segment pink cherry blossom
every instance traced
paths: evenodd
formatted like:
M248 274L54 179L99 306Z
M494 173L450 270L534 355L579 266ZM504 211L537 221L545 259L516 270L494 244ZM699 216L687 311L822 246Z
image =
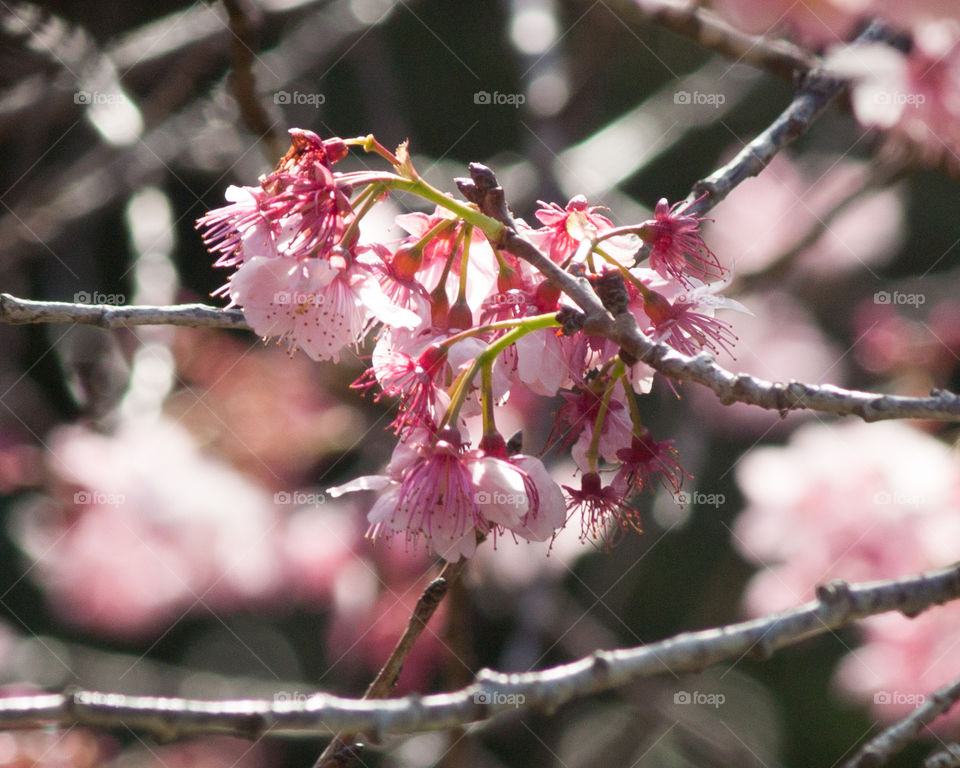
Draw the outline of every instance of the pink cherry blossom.
M277 511L269 494L217 459L204 454L184 428L164 419L157 422L124 422L112 436L77 427L62 427L47 437L49 469L55 479L51 497L37 497L20 508L14 538L34 564L29 574L42 586L55 610L73 623L107 633L130 636L144 635L189 610L225 609L262 600L274 593L282 582L284 568L272 533L278 524Z
M732 348L737 339L728 323L717 319L713 315L717 309L733 309L749 314L749 310L737 301L716 294L730 283L725 281L707 285L699 284L699 280L690 282L694 285L675 296L672 300L652 289L644 299L642 312L652 321L652 328L646 331L656 341L662 341L686 354L693 355L704 349L717 354L722 350L732 356Z
M695 216L676 213L685 201L679 201L672 208L664 197L655 206L654 219L643 223L639 234L642 240L650 246L650 267L665 279L675 279L686 285L691 285L691 277L705 278L722 275L724 271L717 258L704 242L700 232L700 225L703 219Z
M960 87L960 24L931 21L920 25L914 30L912 50L906 54L879 43L835 50L828 61L832 69L855 80L852 99L855 113L862 124L884 128L892 137L906 140L932 161L946 154L948 161L960 148L960 107L956 95Z
M563 486L570 498L571 516L579 515L581 519L581 539L595 543L602 543L605 548L612 547L625 530L642 531L638 513L629 506L624 495L611 485L604 486L600 477L596 472L587 472L581 476L581 487L577 489L569 486Z
M648 489L653 490L658 484L672 494L676 494L681 488L685 474L678 461L678 453L672 440L657 442L648 432L641 437L633 436L629 447L619 449L616 454L621 465L611 485L627 497L639 491Z
M207 228L203 241L212 252L221 254L217 266L231 266L255 256L274 257L281 255L292 258L321 255L338 242L352 216L348 193L350 188L349 179L334 176L331 165L346 155L346 147L340 139L323 141L313 132L301 129L291 129L292 146L275 171L264 178L260 188L229 187L227 197L232 204L210 212L198 220L197 227Z
M343 347L359 344L376 321L403 327L413 327L422 322L412 311L393 305L383 293L379 284L367 270L349 255L345 254L331 259L314 258L297 260L254 257L240 266L228 284L232 305L242 305L245 316L255 332L264 337L278 337L292 349L301 348L314 360L330 359L337 363Z
M401 534L406 542L416 544L422 536L428 550L450 561L474 555L478 537L507 530L529 540L540 541L550 537L566 518L562 494L539 460L529 456L498 457L481 450L468 450L457 430L444 429L435 442L425 430L420 430L398 445L384 475L366 476L328 490L333 497L360 490L374 490L381 493L368 514L370 538L392 538Z
M541 207L535 214L538 220L545 225L543 228L529 232L528 236L533 243L550 256L553 261L561 263L572 257L584 240L589 240L604 232L613 228L613 223L607 218L596 212L603 209L599 206L590 206L584 196L578 195L570 200L564 209L555 203L538 202Z

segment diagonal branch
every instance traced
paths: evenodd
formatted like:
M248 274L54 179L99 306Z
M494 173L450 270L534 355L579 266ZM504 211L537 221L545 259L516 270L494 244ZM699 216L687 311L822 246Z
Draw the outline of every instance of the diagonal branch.
M896 418L918 418L955 421L960 420L960 396L945 390L935 390L926 398L879 394L845 389L831 385L814 385L792 380L787 383L771 382L745 374L735 374L720 366L710 354L705 352L693 357L682 354L665 344L655 342L641 331L633 314L625 310L613 316L607 311L587 281L563 270L518 233L503 201L504 194L491 170L475 162L470 167L472 186L458 182L486 214L506 225L498 246L525 260L550 279L584 310L582 328L587 334L605 337L619 345L622 355L633 362L641 361L667 377L682 381L692 381L712 389L724 405L740 402L778 411L783 417L791 410L811 410L838 415L856 415L868 422Z
M771 125L745 146L735 158L706 178L697 182L681 211L685 215L702 216L718 204L737 186L748 178L758 175L782 149L809 130L812 124L849 83L848 79L829 75L821 67L808 72L801 87L788 107ZM850 46L886 40L891 32L883 25L875 21Z
M914 741L921 732L933 721L951 709L960 699L960 680L956 680L937 690L909 715L872 739L844 764L843 768L877 768L887 763L895 754Z
M673 0L625 0L616 4L618 12L650 21L691 39L707 50L711 50L736 61L754 65L790 82L799 74L805 74L818 64L818 58L805 49L786 40L748 34L733 27L715 13L689 2L677 2Z
M458 581L468 561L462 558L458 561L446 563L438 577L431 582L420 596L406 628L390 656L364 694L361 700L384 699L396 686L403 664L417 640L445 596L451 584ZM340 733L329 743L315 763L315 768L339 768L348 764L350 757L354 755L357 745L350 744L355 734Z
M229 734L249 738L367 732L378 735L440 730L483 720L519 708L549 712L569 701L655 675L699 671L723 661L739 659L746 655L765 659L779 649L840 628L872 615L896 610L912 618L930 607L960 598L960 563L950 567L899 579L849 585L839 580L818 588L816 600L790 610L759 619L707 630L683 633L656 643L612 651L597 651L577 661L538 672L510 674L481 670L472 685L450 693L379 700L343 699L320 692L309 699L280 701L256 700L207 701L137 696L86 691L0 699L0 730L82 725L136 729L168 740L198 734Z

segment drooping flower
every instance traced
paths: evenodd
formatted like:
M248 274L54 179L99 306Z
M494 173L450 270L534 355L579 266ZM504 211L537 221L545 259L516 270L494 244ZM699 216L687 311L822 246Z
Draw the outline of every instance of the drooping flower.
M597 456L592 463L588 452L594 440L595 431L605 397L604 390L588 387L571 393L561 392L564 403L559 410L556 425L556 429L566 429L567 433L562 442L563 447L572 444L571 453L579 468L584 472L593 471L596 458L601 457L610 462L617 462L617 451L630 444L633 426L622 382L617 382L609 397L597 441Z
M678 461L678 453L672 440L656 442L649 431L639 437L634 434L629 447L618 450L616 455L622 464L611 485L627 497L642 490L651 489L658 483L667 491L676 494L681 488L685 474Z
M331 497L363 489L382 492L368 515L368 538L392 538L398 535L415 544L423 536L428 550L450 561L474 555L478 537L509 531L530 541L546 541L566 520L566 507L561 491L538 459L527 456L498 457L481 450L468 450L458 430L446 428L434 441L426 429L415 430L407 441L399 443L385 474L363 477L329 490Z
M370 366L351 386L358 389L365 389L379 383L382 392L375 397L377 401L384 395L400 399L399 412L392 424L396 434L404 435L417 428L423 428L433 432L449 402L448 397L437 381L447 369L447 357L445 349L434 342L415 358L399 349L377 347Z
M329 490L331 496L362 490L373 490L382 492L368 514L369 528L367 534L370 539L387 538L402 535L407 543L416 544L423 537L428 552L433 552L450 561L472 556L476 550L477 536L487 534L491 528L480 512L470 470L465 459L466 450L459 431L447 428L434 441L426 430L419 430L407 441L398 444L385 475L364 476Z
M581 539L596 543L601 541L605 548L612 547L626 530L633 530L640 533L642 529L637 511L629 506L625 497L612 485L604 486L600 477L595 471L582 474L580 489L563 486L570 498L571 516L577 514L581 515Z
M709 285L698 285L677 295L672 302L664 295L654 290L649 290L643 301L643 311L653 324L647 331L655 341L661 341L686 354L693 355L703 349L707 349L716 354L723 350L732 356L732 347L737 339L729 324L714 317L713 312L717 309L733 309L750 314L749 310L737 301L716 295L728 283L718 282Z
M662 197L655 207L654 218L643 223L639 235L644 242L651 246L650 267L665 279L673 278L686 285L692 285L690 277L705 277L722 275L724 271L716 256L705 244L699 230L702 218L676 212L685 202L680 201L671 207L666 199Z

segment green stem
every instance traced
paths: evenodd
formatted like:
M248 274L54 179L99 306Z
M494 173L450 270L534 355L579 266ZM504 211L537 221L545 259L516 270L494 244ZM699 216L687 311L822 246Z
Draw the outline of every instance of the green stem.
M553 314L538 316L526 319L523 324L508 332L498 339L490 343L486 349L476 357L468 370L457 377L451 388L451 404L440 424L440 428L456 423L460 411L470 390L470 385L485 364L492 364L498 354L524 336L534 331L545 328L560 326Z
M555 318L556 312L545 313L545 314L507 320L498 321L493 323L464 330L438 343L442 347L449 347L458 342L470 337L499 330L505 330L516 328L532 321L540 321ZM549 323L548 325L542 327L550 327Z
M596 465L599 453L598 448L603 426L615 386L625 372L625 364L618 358L610 375L610 382L606 386L594 426L590 445L586 453L591 471L596 471Z
M467 277L468 273L469 255L469 251L473 228L472 225L466 224L463 229L463 236L462 255L457 302L466 302Z
M356 209L358 203L362 205L345 231L340 242L348 247L351 243L353 238L358 235L360 221L372 208L377 203L380 195L387 190L382 183L375 183L367 186L358 195L351 205Z
M492 371L493 361L491 360L483 364L481 368L481 396L482 418L482 431L484 436L489 435L496 431L494 415L494 411L492 377Z
M504 224L482 213L470 204L458 201L427 183L422 179L406 179L399 177L395 177L386 182L389 188L411 193L436 204L450 211L469 224L481 230L491 243L499 242L506 228Z
M455 225L456 220L452 219L444 219L432 227L417 241L413 247L416 250L422 250L429 242L437 237L445 231Z

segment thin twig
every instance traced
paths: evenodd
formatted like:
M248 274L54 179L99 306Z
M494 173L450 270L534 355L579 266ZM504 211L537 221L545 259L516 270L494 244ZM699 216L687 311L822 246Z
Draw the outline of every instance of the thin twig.
M459 579L467 561L462 558L458 561L446 563L439 576L429 584L419 598L403 634L384 665L369 686L361 700L383 699L389 695L396 685L404 662L413 648L416 641L437 609L451 585ZM361 745L351 744L355 735L351 733L341 733L336 735L317 760L313 768L341 768L347 764Z
M271 161L282 156L286 150L286 139L277 128L277 121L270 118L261 102L257 92L254 68L255 50L257 46L257 32L247 0L221 0L229 16L229 26L232 36L230 43L231 76L230 85L244 123L253 134L264 139L262 147L265 156Z
M954 706L960 698L960 678L936 691L909 715L885 730L865 744L853 757L844 764L843 768L877 768L887 763L894 755L916 739L923 729Z
M668 0L626 0L617 4L618 12L629 16L637 15L691 39L706 49L714 51L737 62L744 62L765 70L789 82L793 82L797 75L805 74L817 66L819 59L808 51L785 40L747 34L733 27L713 12L689 3L679 3Z
M706 178L696 183L680 212L694 216L702 216L714 207L744 180L760 173L779 151L809 130L812 124L826 108L848 85L849 80L828 75L820 68L810 71L790 105L770 126L744 147L735 158ZM888 39L889 32L884 25L874 22L853 42L851 46Z
M519 709L551 711L569 701L655 675L700 671L722 661L750 656L764 660L779 649L840 628L872 615L896 610L911 618L933 606L960 598L960 569L959 565L899 579L852 585L837 581L817 589L817 600L767 617L713 629L679 634L663 641L614 651L597 651L577 661L537 672L510 674L481 670L471 686L448 693L380 700L343 699L319 692L308 699L208 701L136 696L84 691L0 699L0 730L45 728L52 723L67 727L79 725L125 728L148 732L164 739L219 733L249 738L368 732L377 736L446 729L490 718L499 713Z

